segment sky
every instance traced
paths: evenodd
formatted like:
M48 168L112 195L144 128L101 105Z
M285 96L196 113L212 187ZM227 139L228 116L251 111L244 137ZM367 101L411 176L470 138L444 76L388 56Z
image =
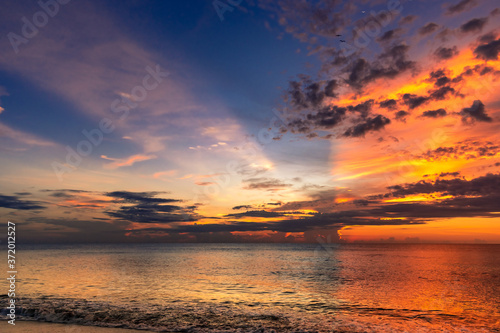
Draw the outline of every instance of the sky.
M9 2L0 14L0 214L3 220L16 223L18 241L30 243L121 242L417 242L500 243L500 95L500 11L495 1L477 0L446 1L408 0L339 1L269 0L117 1L42 0Z

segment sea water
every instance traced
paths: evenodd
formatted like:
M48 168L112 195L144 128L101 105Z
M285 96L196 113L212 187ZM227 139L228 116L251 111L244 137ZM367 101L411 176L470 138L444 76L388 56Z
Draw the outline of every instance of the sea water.
M16 302L19 320L37 320L86 325L144 329L152 331L219 332L500 332L500 245L368 244L146 244L88 245L19 245L17 256ZM7 295L2 295L0 301L7 305ZM5 307L2 311L5 320ZM3 289L8 290L5 282Z

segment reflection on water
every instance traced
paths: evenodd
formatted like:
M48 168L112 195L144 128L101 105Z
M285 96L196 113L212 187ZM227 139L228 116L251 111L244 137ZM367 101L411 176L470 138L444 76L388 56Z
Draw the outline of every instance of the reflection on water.
M94 301L85 311L96 312L104 304L125 311L133 308L135 312L159 310L158 321L152 320L142 324L154 327L159 322L171 325L176 309L184 313L187 308L194 313L203 307L196 321L204 320L205 327L218 327L229 310L234 320L235 313L271 315L276 316L258 322L263 328L270 325L267 320L281 323L273 327L290 329L313 327L318 330L381 331L415 328L440 329L444 327L465 329L493 331L500 328L500 245L328 245L320 248L315 245L195 244L145 245L118 245L41 247L21 249L19 259L21 266L18 290L27 307L48 307L47 302L59 302L57 307L69 307L74 312L80 309L77 301ZM129 327L137 327L130 318L120 318L112 323L126 322ZM206 310L214 312L218 316L208 318ZM185 319L183 325L189 326L191 320ZM70 322L71 315L65 315Z

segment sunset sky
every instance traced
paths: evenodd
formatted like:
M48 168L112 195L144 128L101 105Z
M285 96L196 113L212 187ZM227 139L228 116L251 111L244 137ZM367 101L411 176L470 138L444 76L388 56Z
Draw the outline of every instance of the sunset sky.
M43 6L34 1L11 1L0 12L0 213L4 221L16 222L18 241L42 243L71 242L317 242L350 242L363 241L500 243L500 9L495 1L480 0L444 1L411 0L367 1L228 0L214 1L42 1Z

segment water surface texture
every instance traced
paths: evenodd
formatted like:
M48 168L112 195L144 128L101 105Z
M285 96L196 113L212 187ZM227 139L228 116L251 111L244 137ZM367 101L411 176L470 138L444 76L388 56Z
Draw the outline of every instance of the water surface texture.
M500 245L352 244L313 245L273 244L146 244L132 245L25 246L19 250L18 296L24 321L30 319L87 325L147 329L153 331L190 331L197 332L238 331L403 332L500 332Z

